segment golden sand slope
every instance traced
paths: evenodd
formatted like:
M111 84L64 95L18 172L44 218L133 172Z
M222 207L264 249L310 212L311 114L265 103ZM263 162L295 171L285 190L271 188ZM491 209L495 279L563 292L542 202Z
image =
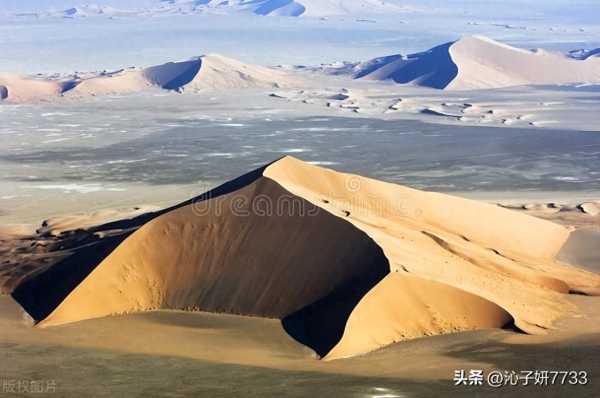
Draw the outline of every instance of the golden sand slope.
M287 332L329 360L364 353L392 343L415 337L502 326L512 322L526 333L544 333L561 316L574 310L563 297L570 291L592 291L600 285L600 276L557 263L554 258L570 234L567 228L496 206L440 194L426 192L313 166L288 156L190 201L148 217L134 233L104 244L98 263L88 263L89 252L63 266L60 273L34 275L12 294L43 327L120 313L165 308L189 309L279 318ZM64 287L56 307L35 312L46 294L61 289L62 279L77 263L90 271L73 287Z
M340 341L327 355L325 359L332 359L364 353L391 342L458 331L475 330L485 328L501 328L512 321L512 317L501 307L480 297L445 284L421 278L405 273L391 273L365 296L351 314L347 322L344 335Z
M488 300L507 312L512 316L517 327L529 333L540 333L549 328L556 319L572 309L561 294L571 290L584 290L600 285L600 276L557 263L554 258L568 237L570 232L564 227L492 205L442 194L426 192L357 176L339 173L310 165L289 156L266 168L264 175L277 181L289 191L325 208L350 222L365 232L381 246L390 263L391 270L450 285L473 295L464 295L459 301L464 308L469 309L481 298ZM330 357L344 357L367 351L418 335L425 336L432 332L423 325L419 332L403 336L402 328L382 337L376 329L368 327L368 323L354 321L348 323L342 340ZM438 329L438 334L458 330L479 328L461 321L461 313L454 312L441 313L448 327ZM379 284L359 305L349 319L360 318L364 308L382 295L377 293ZM489 318L483 317L477 322L480 328L490 326ZM441 299L450 295L432 291L430 297ZM399 301L405 293L399 287L397 295ZM348 339L362 342L356 345L344 342ZM353 336L362 335L362 340Z

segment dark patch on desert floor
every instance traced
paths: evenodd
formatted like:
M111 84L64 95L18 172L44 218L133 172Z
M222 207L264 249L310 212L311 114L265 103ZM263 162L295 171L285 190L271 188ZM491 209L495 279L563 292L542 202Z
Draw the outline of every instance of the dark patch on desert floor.
M587 132L546 129L457 126L432 124L409 120L384 120L363 118L331 117L325 118L309 117L265 121L240 119L241 128L206 120L173 120L179 127L163 127L151 134L110 144L87 146L85 141L75 140L67 147L46 148L35 143L19 151L0 151L0 160L7 165L6 181L32 182L31 178L13 174L10 169L24 163L37 168L52 168L53 175L42 181L105 182L121 183L142 182L155 185L195 183L199 181L223 181L248 169L248 165L261 165L298 148L303 152L293 154L308 162L326 161L332 168L418 188L445 192L522 190L529 191L600 191L600 181L596 174L600 166L600 135ZM46 177L40 169L36 178Z

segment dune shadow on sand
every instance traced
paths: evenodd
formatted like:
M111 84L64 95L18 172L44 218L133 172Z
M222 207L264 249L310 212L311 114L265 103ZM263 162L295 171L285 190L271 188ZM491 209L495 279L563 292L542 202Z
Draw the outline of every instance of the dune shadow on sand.
M282 325L286 332L300 343L311 348L321 357L326 356L342 338L349 317L362 298L390 272L389 263L382 250L377 247L377 251L372 254L372 272L361 278L357 278L326 297L282 319Z

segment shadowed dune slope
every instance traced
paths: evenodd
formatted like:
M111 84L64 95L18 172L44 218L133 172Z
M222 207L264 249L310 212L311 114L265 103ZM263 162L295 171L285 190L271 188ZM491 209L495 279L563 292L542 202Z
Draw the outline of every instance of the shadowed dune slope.
M398 56L392 56L376 59L359 66L359 71L354 78L366 78L374 80L392 80L397 83L403 84L410 83L427 87L442 89L447 87L456 77L458 73L458 67L453 61L448 50L454 43L447 43L431 49L425 52L411 55L405 58Z
M260 4L254 11L255 14L266 16L266 15L285 16L292 16L294 17L302 15L307 9L301 4L291 0L269 0Z
M184 206L164 214L145 224L110 254L41 324L52 325L120 313L160 308L200 310L276 318L283 318L335 292L358 291L363 295L389 272L389 265L380 248L364 233L349 223L286 191L270 179L260 178L241 189L217 198Z
M41 267L24 277L11 293L13 297L37 323L47 317L89 274L93 270L128 237L139 228L158 216L191 204L197 204L203 201L216 198L239 189L253 182L261 176L266 165L223 184L216 188L175 206L160 211L143 214L133 218L119 220L88 228L85 232L85 237L77 236L76 242L70 243L68 237L60 238L60 244L67 247L60 260L48 267ZM113 232L105 238L98 238L98 234L104 234L106 230Z
M181 62L164 64L147 68L143 71L144 76L153 84L165 89L176 90L192 81L200 70L202 63L202 58Z

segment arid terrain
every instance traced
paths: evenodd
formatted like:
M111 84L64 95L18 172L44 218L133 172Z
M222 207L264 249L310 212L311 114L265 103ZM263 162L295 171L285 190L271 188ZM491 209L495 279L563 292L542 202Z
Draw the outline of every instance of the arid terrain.
M349 398L476 397L597 397L600 390L600 162L600 51L599 2L588 0L523 1L385 0L3 0L0 13L0 396L119 397L332 397Z

